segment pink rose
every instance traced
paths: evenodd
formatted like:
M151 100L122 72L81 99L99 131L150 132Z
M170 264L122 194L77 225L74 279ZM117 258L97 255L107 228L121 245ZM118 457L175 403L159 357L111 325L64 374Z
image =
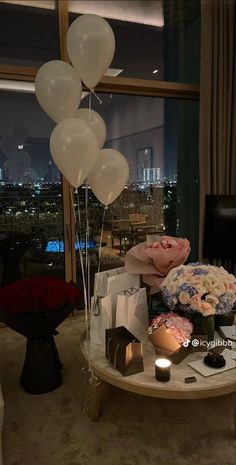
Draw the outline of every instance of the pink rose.
M190 296L187 292L181 291L179 295L179 300L181 304L185 305L189 303L190 303Z
M160 248L166 249L178 246L178 242L170 237L168 237L166 236L158 242L154 242L153 244L148 245L148 247L152 248L152 247L156 248Z
M207 316L211 315L215 313L215 309L207 302L206 301L202 301L200 305L199 311L203 316Z
M190 299L190 307L194 310L200 311L199 310L202 300L201 302L201 294L200 293L193 295Z
M224 285L226 292L231 292L235 293L236 291L236 287L234 283L231 282L227 283L229 282L224 282Z

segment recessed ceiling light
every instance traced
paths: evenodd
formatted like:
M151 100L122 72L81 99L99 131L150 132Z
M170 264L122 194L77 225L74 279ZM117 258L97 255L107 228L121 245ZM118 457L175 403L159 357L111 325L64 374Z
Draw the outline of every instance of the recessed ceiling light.
M154 71L153 69L153 74L155 74L159 72L158 68L157 70L156 68Z
M115 77L119 75L123 72L123 69L108 68L105 73L105 76L111 76Z
M8 91L25 92L34 93L35 91L35 87L33 82L22 81L10 80L0 79L0 91L4 90Z

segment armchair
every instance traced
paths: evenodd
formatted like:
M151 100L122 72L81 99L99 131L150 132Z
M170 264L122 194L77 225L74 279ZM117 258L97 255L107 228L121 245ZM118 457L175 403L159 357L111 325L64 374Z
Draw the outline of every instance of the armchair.
M125 244L130 248L133 244L133 235L131 226L128 220L126 219L123 219L119 220L113 220L112 222L111 235L111 242L112 248L116 248L115 239L119 239L119 243L120 255L122 252L122 242L125 241Z

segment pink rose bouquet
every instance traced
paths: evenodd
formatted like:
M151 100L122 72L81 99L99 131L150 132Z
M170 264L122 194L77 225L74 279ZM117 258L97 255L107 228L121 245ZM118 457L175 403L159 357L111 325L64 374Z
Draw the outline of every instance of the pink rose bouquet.
M151 293L156 292L160 289L160 285L163 280L171 269L181 264L185 263L190 252L190 245L187 239L165 236L161 236L160 240L149 244L145 242L139 244L130 249L127 253L125 262L126 270L130 273L137 273L142 275L143 281L151 286Z

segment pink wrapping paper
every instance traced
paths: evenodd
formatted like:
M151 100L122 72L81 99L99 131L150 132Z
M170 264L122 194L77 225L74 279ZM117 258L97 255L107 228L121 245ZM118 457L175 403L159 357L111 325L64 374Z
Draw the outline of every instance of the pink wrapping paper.
M158 292L160 289L160 284L171 269L182 264L184 264L188 257L190 252L190 245L187 239L166 236L162 236L160 241L149 244L146 241L135 246L126 253L125 265L127 272L141 274L142 276L143 282L151 286L150 293Z

